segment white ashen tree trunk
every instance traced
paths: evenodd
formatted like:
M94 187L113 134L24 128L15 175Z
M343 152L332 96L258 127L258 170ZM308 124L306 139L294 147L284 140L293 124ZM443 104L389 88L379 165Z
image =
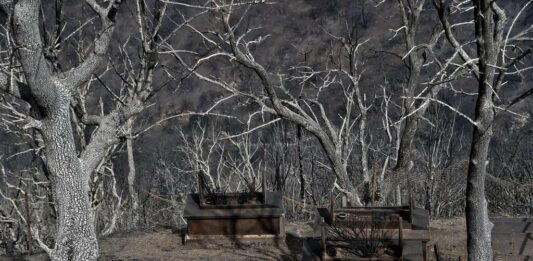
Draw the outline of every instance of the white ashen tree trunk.
M101 157L99 152L106 149L105 144L96 142L92 146L101 148L80 159L76 150L73 130L70 118L70 105L74 90L84 84L100 66L105 57L114 27L114 20L120 1L111 1L104 7L92 0L86 1L101 18L103 29L96 38L94 44L94 49L84 62L69 71L63 72L55 72L50 61L44 56L44 47L41 37L41 21L39 17L41 9L41 0L24 0L15 2L9 1L0 1L1 9L12 18L11 29L24 76L25 82L16 83L12 81L7 84L12 85L16 84L29 90L28 94L42 113L43 117L38 119L28 118L27 128L37 128L42 134L47 168L51 176L52 186L57 214L57 233L55 237L55 246L52 250L39 241L41 245L47 252L52 260L96 260L98 256L98 247L94 224L94 217L89 201L89 188L88 179L95 166L92 162L96 159ZM13 90L13 86L1 89Z

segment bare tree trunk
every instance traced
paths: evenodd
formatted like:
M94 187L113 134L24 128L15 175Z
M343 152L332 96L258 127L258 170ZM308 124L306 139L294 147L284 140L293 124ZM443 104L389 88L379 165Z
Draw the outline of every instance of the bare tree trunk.
M409 52L407 57L408 61L409 75L407 85L405 86L403 95L408 98L403 101L403 115L410 115L405 121L399 144L397 160L395 168L395 172L401 172L406 170L411 159L412 145L418 126L418 119L424 112L414 113L416 109L415 102L413 98L417 87L420 81L421 70L424 63L423 52L414 48L417 46L416 40L418 27L419 26L420 16L425 0L417 1L412 4L409 0L406 6L403 1L399 0L399 6L402 16L403 25L406 27L404 31L406 52Z
M493 3L489 0L474 0L474 16L476 41L479 60L478 94L475 112L475 122L468 168L466 200L467 247L469 260L473 261L492 260L493 256L491 245L491 231L493 226L488 217L487 201L485 197L485 186L486 168L488 164L488 157L489 147L493 131L492 127L494 120L494 88L498 91L498 86L494 82L495 70L492 65L497 63L499 48L498 39L502 33L497 31L494 20ZM505 18L498 14L501 23Z
M383 184L382 191L383 194L382 201L386 199L387 195L392 192L393 186L401 181L412 168L412 158L413 144L418 128L418 121L424 114L427 108L427 103L420 103L415 99L417 88L421 81L421 75L422 69L426 61L426 50L417 47L425 45L427 49L431 49L437 40L435 32L433 33L429 42L423 44L417 42L417 34L420 26L421 16L426 0L412 1L414 0L398 0L398 4L405 29L403 31L405 39L407 66L409 70L408 82L403 89L403 96L407 97L403 101L403 108L402 117L406 117L400 134L398 143L396 164L390 174L395 175L386 182L389 184ZM430 97L438 92L436 84L431 91L425 95ZM401 203L397 196L396 203Z
M472 141L468 171L466 197L466 205L467 241L469 260L492 260L491 239L491 230L493 226L488 217L487 202L485 196L485 181L488 151L492 133L492 125L489 123L485 129L475 128ZM492 108L485 110L492 102L488 96L492 95L490 91L488 93L480 94L476 107L477 115L477 119L481 122L492 122L494 114Z
M52 260L95 260L98 256L98 248L94 224L94 218L89 203L89 197L88 176L83 174L81 163L78 158L70 118L70 90L55 80L43 57L39 31L39 19L40 1L21 1L15 6L14 17L15 37L17 44L29 47L19 49L25 75L33 94L46 113L40 124L44 142L48 169L51 174L52 186L58 214L57 223L56 248L49 253Z
M432 169L428 175L429 177L426 179L425 184L425 208L428 212L431 217L433 213L434 213L432 209L433 207L433 193L434 175L435 175L433 170Z
M127 151L128 166L129 170L128 175L128 187L131 203L131 213L132 223L133 227L136 227L138 222L138 217L137 213L138 209L138 197L137 192L135 188L135 182L136 174L135 161L133 151L133 141L131 137L132 135L132 128L133 118L131 118L127 121L128 137L126 141Z
M58 216L56 243L56 248L51 255L51 260L95 260L98 256L98 247L95 230L93 213L89 204L89 194L88 179L84 175L74 145L74 139L69 119L69 99L63 99L59 107L51 117L43 122L43 137L46 145L45 150L49 170L52 175L52 180Z
M418 127L418 122L420 113L415 116L407 117L401 136L400 143L398 151L398 155L397 162L395 167L395 171L400 173L408 168L409 164L411 160L412 148L413 141L415 137ZM412 105L413 108L406 108L406 115L410 114L414 108ZM405 102L408 103L408 101Z
M0 6L5 13L12 14L13 20L11 26L16 44L24 48L17 48L27 86L32 93L28 94L37 102L29 103L43 112L42 118L38 119L28 117L29 123L25 128L35 128L41 131L45 147L44 151L57 211L57 233L55 237L55 247L51 249L39 242L42 248L46 250L52 260L96 260L98 256L98 247L95 228L94 215L90 205L89 196L89 174L94 170L94 166L79 158L76 149L70 114L70 104L74 91L89 79L104 60L114 27L114 19L119 4L118 0L110 1L105 9L93 0L85 0L100 16L104 29L96 38L94 44L94 49L84 62L65 73L55 72L52 68L52 62L44 54L44 45L41 38L40 21L41 0L26 0L24 1L1 1ZM102 145L100 150L106 150L106 146ZM98 158L93 155L93 159Z
M369 148L366 136L367 120L367 112L370 107L366 107L366 97L361 92L359 84L358 74L356 70L356 58L357 48L350 48L350 78L354 87L354 91L356 98L360 114L359 135L361 146L361 165L363 174L365 193L363 196L364 200L366 203L374 201L374 194L371 190L372 184L372 178L371 174L369 170L368 155Z
M367 113L367 109L363 107L365 105L361 105L359 106L364 108L360 110L361 115L360 122L359 134L361 142L361 163L363 174L364 179L369 185L372 179L371 175L372 176L369 170L368 156L368 152L369 150L368 145L366 141L366 127Z
M306 188L305 176L303 172L304 171L303 166L303 157L301 149L302 134L302 130L301 126L297 126L297 139L298 141L297 145L298 161L298 165L300 180L300 200L304 201L305 197L305 186Z
M321 139L319 137L319 141L320 141L333 168L335 174L336 174L337 178L342 184L338 184L339 188L349 199L352 205L356 205L361 206L362 204L357 190L350 178L345 165L344 165L341 157L330 143L326 143Z
M395 194L396 192L396 205L400 206L402 205L402 201L401 188L398 184L396 187Z

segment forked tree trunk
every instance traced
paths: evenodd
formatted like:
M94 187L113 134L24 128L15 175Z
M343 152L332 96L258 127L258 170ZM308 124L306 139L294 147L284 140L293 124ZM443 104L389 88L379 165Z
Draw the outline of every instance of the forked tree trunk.
M97 137L89 147L94 148L88 152L87 160L80 159L76 150L74 136L70 114L70 103L73 91L88 80L104 59L110 41L114 26L113 22L120 1L110 1L107 9L96 8L102 18L105 29L96 37L94 49L84 62L77 67L65 73L55 73L43 53L44 48L40 32L41 21L40 16L41 0L24 0L22 1L0 1L0 6L4 12L8 13L12 12L13 21L11 27L19 56L27 85L31 92L31 96L37 102L31 106L38 106L43 113L41 119L33 120L33 126L40 129L45 146L44 151L57 213L57 233L55 237L55 246L52 250L45 246L41 245L48 253L52 260L96 260L98 256L98 247L95 228L94 215L90 205L89 196L89 176L103 156L108 146L116 140L115 134L120 122L114 118L110 118L106 127L113 130L105 137ZM96 6L97 2L86 0ZM98 133L106 129L101 126ZM116 124L111 126L111 122Z
M52 175L52 186L58 215L57 222L56 248L51 254L50 259L55 260L95 260L98 256L98 247L94 224L94 217L89 202L89 194L88 179L84 175L74 145L74 139L69 118L69 101L68 97L58 98L58 103L57 109L43 121L42 131L45 144L45 150L49 170Z
M274 85L270 78L269 74L264 67L242 52L238 46L237 40L234 34L234 29L230 26L229 19L229 15L225 14L221 12L222 18L224 25L225 31L229 34L228 39L237 62L246 67L253 70L260 79L264 89L272 104L272 108L278 116L294 123L308 131L316 137L319 141L330 162L337 179L337 184L344 194L350 198L352 204L360 206L362 205L357 189L353 184L349 176L342 157L342 151L338 149L340 144L335 144L334 137L329 136L326 130L317 122L308 117L294 111L285 106L282 101L277 95Z
M401 187L398 183L407 177L407 173L412 169L412 160L413 144L418 128L418 122L425 112L427 106L417 107L421 105L416 103L415 94L421 81L421 74L423 66L426 60L422 49L415 49L421 44L417 42L417 36L421 20L421 13L424 8L425 0L419 1L407 1L408 5L402 1L398 1L398 5L402 19L403 25L406 28L403 31L405 39L405 46L408 53L406 57L408 64L409 74L407 83L403 90L403 96L407 97L403 101L403 108L402 117L407 116L400 135L398 143L396 164L390 174L396 176L388 179L387 184L382 184L382 192L381 203L385 202L389 194L396 194L395 198L396 204L401 205ZM426 46L431 46L431 40Z
M350 178L345 164L343 163L342 158L332 146L327 144L323 142L319 139L325 152L329 159L334 172L337 178L337 183L342 191L350 201L351 205L358 206L362 206L362 202L357 189L354 185Z
M63 86L58 79L54 76L43 55L43 47L40 38L39 21L40 1L34 0L18 1L14 9L13 26L17 44L25 47L18 49L26 79L35 98L45 114L41 122L41 130L44 142L48 169L51 175L52 186L57 212L57 224L56 247L49 252L51 260L95 260L98 256L98 250L93 213L90 207L89 198L88 176L83 174L81 163L77 154L69 112L71 93L68 86Z

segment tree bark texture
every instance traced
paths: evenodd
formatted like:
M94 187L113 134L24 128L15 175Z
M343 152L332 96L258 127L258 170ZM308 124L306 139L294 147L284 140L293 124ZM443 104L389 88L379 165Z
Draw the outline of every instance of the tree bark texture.
M497 64L499 49L498 36L502 33L496 31L492 4L490 0L473 1L475 7L474 12L475 32L479 65L478 94L475 110L475 121L477 125L474 128L468 169L466 199L467 247L469 260L473 261L492 260L493 256L491 245L491 231L493 226L488 217L487 201L485 195L485 181L489 147L493 132L492 125L494 121L494 91L493 86L495 71L493 65Z
M42 113L39 119L39 128L43 138L47 169L50 174L51 182L57 215L57 233L55 237L55 247L51 249L46 249L52 260L96 260L98 256L98 247L95 228L94 215L90 205L89 196L89 175L94 169L93 165L78 157L70 114L70 104L74 90L86 82L101 64L106 54L114 27L113 19L120 1L111 1L106 12L101 9L95 9L102 19L104 29L98 35L94 43L94 49L79 66L66 72L55 72L51 63L43 53L44 46L41 38L40 21L41 0L22 0L17 2L5 1L0 3L3 10L8 13L12 12L13 20L11 26L26 82L31 94L28 94L35 103L30 103L33 107L37 107ZM120 123L112 113L105 123L114 123L114 126L104 126L100 129L114 128L114 132L107 136L106 143L92 141L92 146L105 150L107 144L116 139L116 130ZM98 5L95 1L86 0L94 7ZM92 155L89 159L98 158L98 155Z

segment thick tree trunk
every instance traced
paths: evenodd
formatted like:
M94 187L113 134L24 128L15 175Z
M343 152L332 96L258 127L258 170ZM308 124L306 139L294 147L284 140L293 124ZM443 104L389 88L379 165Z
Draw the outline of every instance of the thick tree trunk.
M400 172L405 171L408 167L411 160L412 148L413 141L415 137L418 127L419 114L415 113L415 115L406 118L405 126L402 132L399 149L398 150L398 159L395 168L394 168L396 172ZM406 115L408 115L415 108L411 108L406 110Z
M49 170L52 175L52 179L58 217L56 241L56 248L51 254L51 260L95 260L98 256L98 247L94 224L94 217L89 202L89 193L88 180L84 176L74 145L74 139L69 118L69 100L65 99L59 109L43 121L43 137L46 145L45 150Z
M469 260L475 261L492 260L491 239L491 230L493 225L488 218L487 201L485 197L485 181L488 151L492 133L492 128L490 124L486 129L475 128L472 143L468 171L466 197L466 206L467 242ZM492 121L493 115L493 110L489 109L485 111L483 110L484 104L489 104L485 101L478 101L478 107L482 111L476 118ZM485 98L481 97L478 99L482 100Z
M406 49L409 53L408 58L409 77L407 84L404 88L403 95L407 97L403 103L403 115L410 115L406 118L404 127L401 136L400 145L399 143L397 162L395 168L394 167L395 172L401 172L406 170L411 159L412 145L418 126L419 113L413 113L416 109L414 97L415 91L420 82L421 70L425 60L419 50L412 50L417 46L416 39L420 18L420 13L422 9L424 1L421 1L421 6L417 3L413 6L408 6L404 5L403 1L398 1L400 10L401 11L403 24L406 27L404 31Z
M350 201L352 205L361 206L362 203L357 190L350 178L345 165L340 154L340 151L337 151L334 145L330 143L327 139L321 136L323 133L318 132L316 135L320 142L330 162L338 181L339 189L347 196Z
M89 176L97 164L87 164L78 158L70 114L70 103L73 91L86 81L100 65L104 60L114 27L112 21L118 7L119 2L111 1L107 9L97 9L103 21L103 25L106 29L99 34L95 41L94 50L81 65L65 73L55 73L43 53L43 45L40 28L41 24L40 20L41 0L25 0L14 3L12 29L16 45L22 47L17 49L27 84L31 92L32 97L36 102L31 104L43 112L35 125L41 131L45 147L44 151L57 211L57 233L55 237L55 246L52 250L45 247L52 260L96 260L98 256L98 247L95 228L94 215L90 205L89 196ZM91 147L99 147L101 151L105 151L108 144L115 140L116 128L121 125L116 125L107 137L98 139L106 142L92 142ZM11 11L11 1L2 1L0 5L4 11ZM96 162L102 160L98 153L90 157ZM98 5L95 1L90 1L94 7Z
M78 158L69 114L71 91L54 76L43 55L43 47L40 38L39 21L40 1L35 0L18 2L14 9L13 25L17 44L26 47L18 49L26 78L32 93L44 113L44 117L41 121L41 130L45 146L45 152L48 170L51 175L52 186L57 212L57 232L55 246L49 253L52 260L95 260L98 256L98 248L94 225L94 218L89 202L88 176L83 174L81 163Z
M337 178L340 182L339 186L342 191L348 198L351 204L355 206L363 206L357 190L350 178L346 168L341 160L340 156L333 156L333 157L328 154L328 157L330 160L335 173L336 173Z
M415 100L411 98L406 98L403 106L404 110L403 115L409 115L405 120L399 144L397 161L394 170L399 173L404 172L409 168L409 163L411 162L412 146L418 127L418 120L425 111L426 106L416 112ZM408 82L404 90L404 95L407 97L415 97L415 90L420 81L421 67L422 69L423 62L420 56L415 51L409 57L410 72ZM412 36L408 36L407 45L408 48L413 48L410 46L414 46L414 39L408 38L410 37L414 38L414 32Z
M478 261L493 260L493 255L491 245L491 231L493 226L488 217L487 201L485 197L485 186L486 168L488 164L488 157L489 147L493 132L492 125L494 121L494 92L498 88L494 83L495 70L493 65L497 63L499 50L499 41L494 38L500 36L502 32L495 32L494 14L492 10L494 3L490 0L479 0L474 2L474 10L475 32L479 65L478 95L475 112L475 118L476 126L474 126L468 171L466 197L466 207L467 241L468 259L472 261Z
M493 226L488 217L487 201L485 195L485 185L486 169L488 162L488 154L491 138L493 133L492 126L494 119L493 102L492 98L493 94L492 89L488 86L486 80L491 75L480 74L479 89L480 90L476 106L476 123L479 125L474 127L468 170L466 196L466 208L467 240L468 258L472 261L481 261L493 259L491 244L491 231ZM482 64L480 68L485 67Z
M357 190L350 178L345 164L344 163L341 154L340 156L341 151L336 149L335 144L334 146L326 136L324 132L316 131L314 132L310 131L317 137L329 160L337 179L337 185L339 185L339 189L347 196L352 205L363 206Z

